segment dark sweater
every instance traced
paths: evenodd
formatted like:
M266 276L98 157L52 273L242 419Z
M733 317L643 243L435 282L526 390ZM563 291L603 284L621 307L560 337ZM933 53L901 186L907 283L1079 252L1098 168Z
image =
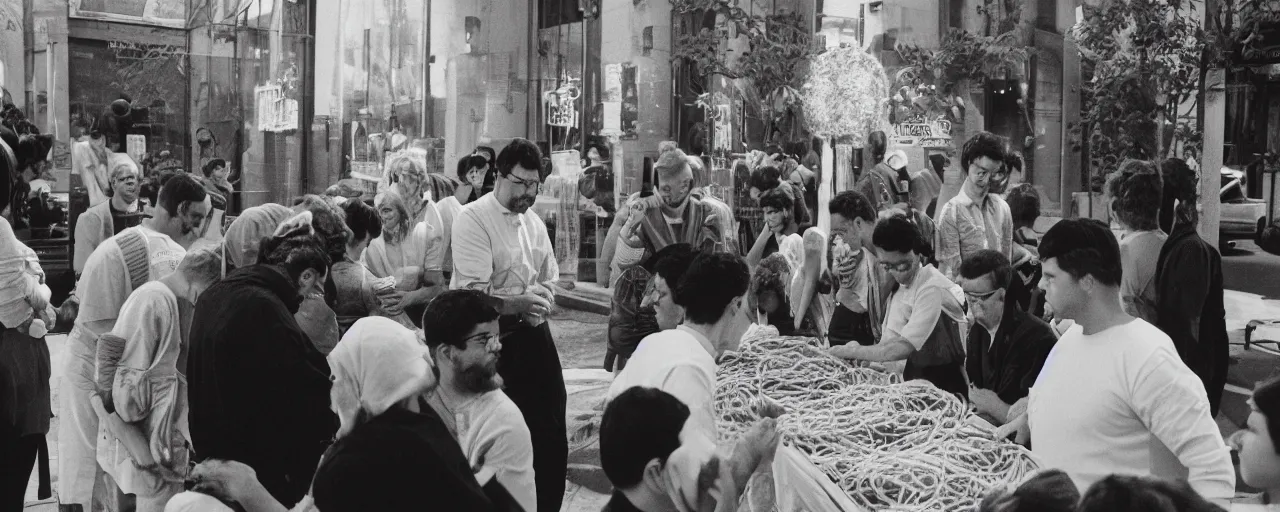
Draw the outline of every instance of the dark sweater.
M330 371L326 360L299 327L293 316L301 302L295 285L277 268L265 265L253 265L238 270L210 288L199 298L190 330L190 354L187 370L193 447L198 460L215 458L240 461L254 468L259 480L278 501L288 504L296 503L306 494L317 463L336 430L337 418L329 409Z
M1158 296L1156 325L1171 338L1179 354L1188 367L1200 377L1206 388L1213 413L1217 412L1229 365L1229 340L1226 328L1223 285L1222 259L1217 249L1197 235L1195 224L1180 224L1171 233L1160 252L1155 280Z
M967 373L973 387L994 391L1004 403L1012 404L1027 396L1057 340L1052 328L1045 322L1007 303L995 340L990 342L990 348L980 347L980 341L988 332L985 327L976 324L970 329L967 344Z

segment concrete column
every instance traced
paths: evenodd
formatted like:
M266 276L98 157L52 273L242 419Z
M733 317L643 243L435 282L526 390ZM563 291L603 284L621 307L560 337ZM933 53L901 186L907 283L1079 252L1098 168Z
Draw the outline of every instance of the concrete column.
M1205 78L1205 103L1203 124L1204 146L1200 169L1201 211L1198 229L1202 238L1214 246L1218 246L1219 236L1221 179L1219 174L1223 161L1223 147L1225 136L1225 71L1220 68L1209 70Z
M19 1L0 2L0 86L8 91L16 105L24 109L23 99L25 68L24 39L24 11L23 2Z

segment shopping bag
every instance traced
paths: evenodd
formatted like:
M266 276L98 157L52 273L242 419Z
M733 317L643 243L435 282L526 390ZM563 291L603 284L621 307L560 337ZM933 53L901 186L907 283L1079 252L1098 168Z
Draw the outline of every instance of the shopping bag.
M855 504L849 496L824 474L801 452L791 447L780 445L775 455L772 467L775 490L777 512L865 512L862 508Z

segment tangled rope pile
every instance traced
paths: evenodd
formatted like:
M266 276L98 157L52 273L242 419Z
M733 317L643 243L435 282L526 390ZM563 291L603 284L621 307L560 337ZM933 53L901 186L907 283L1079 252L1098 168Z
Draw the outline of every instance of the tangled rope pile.
M994 439L994 433L965 421L970 412L960 400L923 381L902 382L897 375L870 368L852 366L830 356L807 338L781 337L768 331L744 338L740 352L727 354L720 364L715 398L721 441L734 440L756 420L754 405L765 397L782 405L788 412L777 421L783 442L806 453L812 462L851 496L855 503L869 510L956 510L972 508L990 489L1008 482L1018 482L1038 468L1027 450L1015 444Z

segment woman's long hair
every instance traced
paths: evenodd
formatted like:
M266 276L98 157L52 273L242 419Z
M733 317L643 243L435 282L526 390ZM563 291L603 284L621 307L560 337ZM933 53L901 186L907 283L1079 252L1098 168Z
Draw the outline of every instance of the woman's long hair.
M412 226L412 219L404 199L395 189L389 189L377 195L375 199L375 205L379 210L385 205L396 209L399 218L396 224L384 224L382 235L384 242L390 245L398 244L408 235Z

